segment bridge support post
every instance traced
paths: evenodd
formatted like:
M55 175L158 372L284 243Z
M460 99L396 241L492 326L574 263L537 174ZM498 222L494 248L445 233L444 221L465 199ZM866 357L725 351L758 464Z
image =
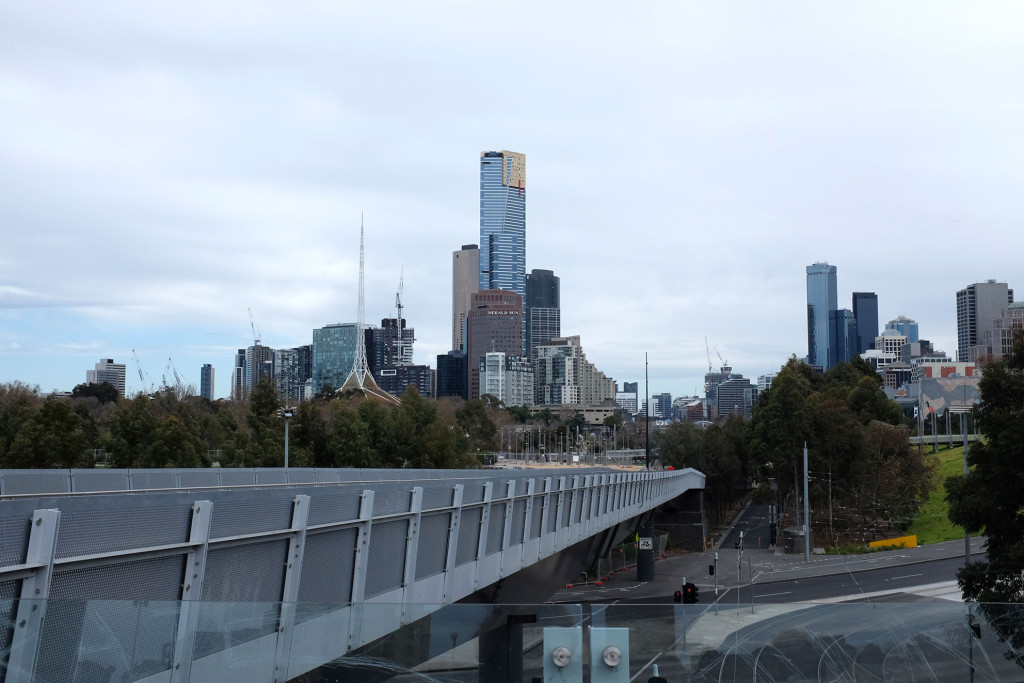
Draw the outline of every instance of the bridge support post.
M39 509L32 514L26 561L31 573L22 579L21 594L13 627L11 631L10 650L5 681L27 683L35 680L35 666L39 653L43 619L47 607L61 513L58 509Z
M311 498L307 495L298 495L293 500L291 528L295 533L288 541L288 551L278 631L274 678L275 683L286 681L290 679L288 668L291 654L292 638L301 572L306 542L306 532Z
M637 580L645 582L653 581L655 577L655 563L653 545L653 513L645 517L641 523L639 531L639 538L637 554Z
M198 624L203 584L208 553L213 502L209 500L195 501L192 507L189 534L189 541L193 546L186 557L184 579L182 583L181 603L175 640L171 676L172 683L179 683L189 681L195 637Z

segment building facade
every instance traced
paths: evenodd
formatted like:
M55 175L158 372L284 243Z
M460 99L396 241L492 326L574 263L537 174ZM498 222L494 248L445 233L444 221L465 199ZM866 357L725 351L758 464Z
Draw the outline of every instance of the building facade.
M243 400L248 394L245 387L245 348L237 349L234 359L234 364L231 381L231 396L232 400Z
M856 353L859 354L873 347L874 339L878 336L879 330L878 305L877 294L873 292L853 292L852 297L852 308L857 327L858 341Z
M307 398L307 389L311 389L313 346L308 345L287 349L278 349L273 351L273 376L275 385L281 401L288 405L296 405Z
M113 359L101 359L95 366L93 370L87 370L86 375L86 383L100 384L104 382L108 383L114 387L122 397L126 396L126 365L122 363L115 363Z
M532 359L536 358L535 347L548 343L550 340L561 336L560 321L560 279L550 270L533 269L526 277L526 297L524 302L526 321L526 339L527 355Z
M919 324L915 321L903 315L901 315L885 324L885 329L891 329L895 330L900 334L906 336L908 343L916 343L920 341L919 332Z
M757 397L757 388L746 378L741 375L734 375L718 385L716 395L716 414L719 419L732 415L738 415L747 419L751 419L752 407Z
M530 360L524 356L516 356L501 352L489 352L485 354L482 372L482 393L494 396L500 400L507 406L533 406L534 370Z
M312 389L314 394L318 394L328 386L336 390L342 387L353 368L356 348L356 337L358 325L353 322L343 324L333 324L313 330L312 359Z
M474 293L471 298L472 303L468 321L467 361L469 380L469 398L479 398L481 394L480 377L480 368L486 352L504 352L510 355L521 356L523 348L522 297L513 291L489 289Z
M807 311L808 363L813 366L819 366L826 370L829 368L830 312L837 310L837 268L826 263L816 263L806 267Z
M856 320L852 311L848 309L840 309L829 312L829 367L833 367L839 363L849 363L857 354L857 349L860 342Z
M214 379L215 375L215 368L210 364L205 364L201 366L200 379L200 396L213 402L215 393Z
M436 385L435 394L437 398L452 396L468 400L469 395L468 384L468 371L465 351L454 350L445 354L437 356Z
M979 336L978 343L972 346L969 351L970 359L975 361L982 360L998 360L1011 353L1014 337L1018 333L1024 328L1024 302L1014 302L1002 311L1000 317L994 320L992 329L983 329Z
M616 386L613 378L608 377L587 360L578 335L552 339L549 344L537 347L537 358L534 363L536 380L535 405L568 405L597 406L609 401L613 406L616 402Z
M974 283L956 293L958 344L958 361L970 361L970 347L977 345L982 331L994 328L994 321L1001 317L1001 313L1008 305L1013 303L1013 290L1005 283L999 283L992 279L982 283Z
M479 290L503 289L515 292L521 299L525 299L526 227L526 206L525 155L505 150L480 152L480 199Z
M245 348L244 371L244 379L245 389L250 392L253 390L263 376L273 377L273 351L270 347L258 344Z
M480 251L477 244L468 244L453 253L452 312L452 350L466 352L466 323L471 306L471 295L480 290Z

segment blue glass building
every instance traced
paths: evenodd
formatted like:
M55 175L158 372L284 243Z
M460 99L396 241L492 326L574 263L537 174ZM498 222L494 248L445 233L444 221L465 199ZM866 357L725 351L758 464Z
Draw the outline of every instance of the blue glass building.
M874 348L874 341L879 332L878 319L878 301L877 294L873 292L852 292L852 308L857 327L858 337L857 354L863 353L869 349Z
M829 317L830 322L829 367L833 367L839 363L850 362L858 353L857 349L859 343L858 324L853 312L847 308L830 312Z
M341 388L353 367L356 348L357 325L353 323L334 324L313 330L312 365L313 392L318 393L327 385L336 389Z
M837 300L837 268L826 263L816 263L806 267L807 301L808 363L813 366L819 366L826 370L830 367L830 312L838 309Z
M480 290L491 290L500 289L514 291L522 298L526 297L525 275L526 247L525 214L526 196L525 173L525 155L508 151L490 151L480 153Z

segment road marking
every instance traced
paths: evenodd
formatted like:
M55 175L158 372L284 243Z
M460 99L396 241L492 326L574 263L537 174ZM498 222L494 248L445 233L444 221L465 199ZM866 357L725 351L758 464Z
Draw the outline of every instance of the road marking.
M781 593L765 594L755 595L752 597L760 598L767 597L771 597L791 594L793 592L779 592Z
M887 580L897 580L910 578L922 576L921 572L916 574L913 574L904 576L894 577L893 578Z

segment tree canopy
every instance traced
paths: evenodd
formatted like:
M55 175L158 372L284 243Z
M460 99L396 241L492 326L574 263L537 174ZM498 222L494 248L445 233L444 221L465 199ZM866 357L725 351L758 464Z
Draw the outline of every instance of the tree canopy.
M991 603L1024 601L1024 508L1021 495L1024 490L1024 333L1017 333L1011 354L985 365L979 385L981 403L974 409L974 416L985 441L969 445L968 453L969 474L948 479L946 485L950 519L971 533L986 535L987 561L968 563L957 575L966 599Z

